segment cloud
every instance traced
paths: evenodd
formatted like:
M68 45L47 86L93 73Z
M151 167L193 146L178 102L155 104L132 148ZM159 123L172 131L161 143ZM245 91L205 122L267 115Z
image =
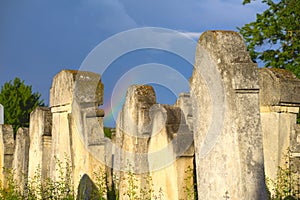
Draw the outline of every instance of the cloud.
M198 40L201 35L203 32L181 32L188 37L192 38L193 39Z

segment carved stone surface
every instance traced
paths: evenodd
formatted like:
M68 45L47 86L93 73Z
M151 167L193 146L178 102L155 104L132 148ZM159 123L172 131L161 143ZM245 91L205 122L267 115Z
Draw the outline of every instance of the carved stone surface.
M195 67L191 81L191 95L193 104L194 130L198 194L198 199L223 199L225 194L231 199L266 199L266 191L264 174L262 134L260 120L258 90L259 92L258 79L258 70L256 64L252 63L243 40L237 33L228 31L209 31L202 34L197 46Z

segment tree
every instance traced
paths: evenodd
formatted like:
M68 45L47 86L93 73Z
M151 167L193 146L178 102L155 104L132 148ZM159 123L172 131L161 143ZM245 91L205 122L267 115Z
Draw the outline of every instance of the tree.
M0 102L4 107L4 118L5 124L9 124L13 126L14 132L15 134L19 127L29 127L29 121L30 113L38 106L44 106L43 100L40 100L41 94L37 93L32 93L32 86L25 85L19 78L15 78L13 82L11 81L7 82L1 87L0 96Z
M247 46L251 56L254 61L262 61L266 67L283 68L292 71L300 79L300 55L299 57L300 49L300 0L279 0L275 1L269 0L261 0L269 7L261 14L257 14L256 21L245 25L241 28L238 28L240 32L246 40ZM244 0L243 4L251 3L251 0Z

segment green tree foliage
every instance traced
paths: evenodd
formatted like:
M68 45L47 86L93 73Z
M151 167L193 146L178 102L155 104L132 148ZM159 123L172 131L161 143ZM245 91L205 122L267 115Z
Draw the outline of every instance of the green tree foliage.
M19 78L15 78L13 82L11 81L7 82L1 87L0 96L0 102L4 107L4 120L5 124L9 124L12 125L15 133L19 127L29 127L29 121L30 113L38 106L44 106L43 100L40 100L41 94L32 92L32 86L25 85Z
M261 14L257 14L256 21L245 25L241 28L238 29L245 39L250 53L253 60L262 61L266 67L283 68L292 71L300 79L300 55L299 57L300 50L300 0L279 0L275 1L269 0L261 0L265 4L269 7ZM251 3L251 0L244 0L243 4Z
M104 127L104 135L109 138L112 138L112 133L111 129L114 129L110 127Z

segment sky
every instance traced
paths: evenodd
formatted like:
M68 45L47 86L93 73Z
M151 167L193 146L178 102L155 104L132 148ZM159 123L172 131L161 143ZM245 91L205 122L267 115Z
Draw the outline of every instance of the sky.
M259 1L255 1L250 4L242 5L242 0L141 0L10 0L0 0L0 86L16 77L21 78L27 84L32 86L34 91L41 93L45 103L49 105L49 90L54 76L63 69L84 69L83 64L95 49L104 47L103 43L113 37L117 41L122 40L120 33L136 33L136 31L130 32L130 30L140 30L149 27L156 30L165 29L182 33L187 37L196 42L202 32L209 30L235 30L245 24L255 20L256 13L261 13L266 7ZM108 65L102 73L102 80L105 88L104 107L106 113L105 126L115 126L114 120L123 102L127 87L126 83L149 83L153 85L157 94L157 102L162 103L174 104L179 92L188 92L186 91L174 91L169 83L176 83L177 78L183 76L187 81L192 73L192 63L174 53L163 49L143 48L120 55ZM122 42L110 42L112 53L122 48ZM101 61L106 58L105 50L104 53L96 55L97 59ZM145 40L152 39L152 34L140 34ZM123 42L135 43L139 38L132 38ZM161 84L163 77L170 80L166 85ZM166 41L164 37L164 42L174 45L174 41ZM148 78L154 76L154 82ZM112 101L113 97L120 98ZM147 75L140 75L141 71ZM184 86L181 90L188 90Z

